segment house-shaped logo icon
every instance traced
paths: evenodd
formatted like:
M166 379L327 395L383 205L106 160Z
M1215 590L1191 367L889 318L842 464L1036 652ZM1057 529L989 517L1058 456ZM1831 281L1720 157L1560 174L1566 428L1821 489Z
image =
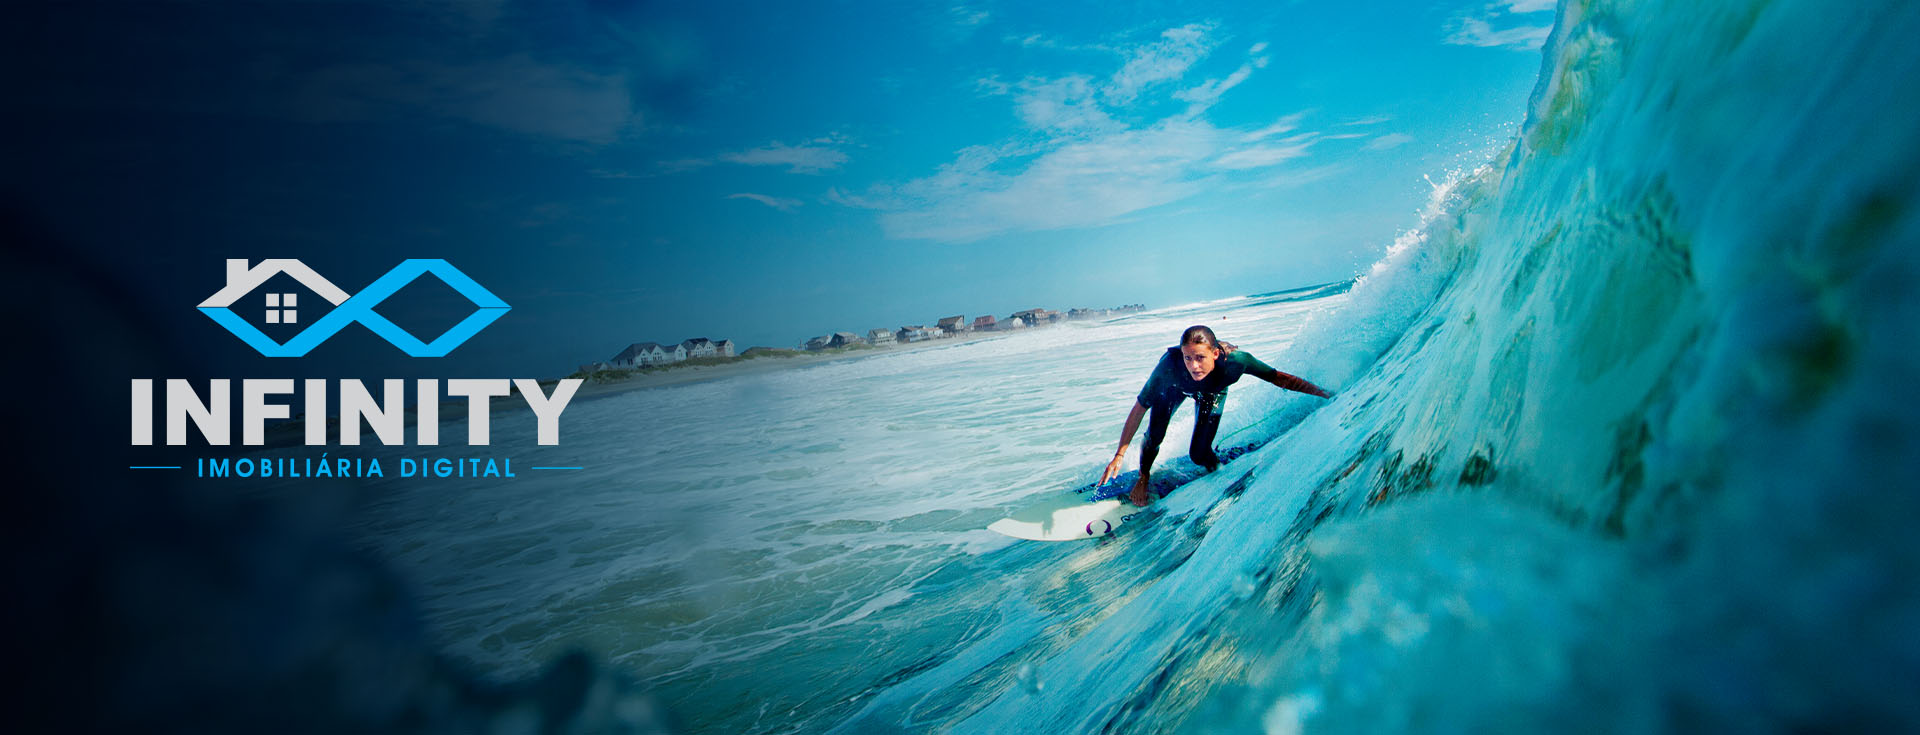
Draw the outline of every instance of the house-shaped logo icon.
M300 357L351 323L358 322L413 357L442 357L511 309L509 305L442 259L408 259L370 284L358 294L348 294L297 259L265 259L250 268L246 259L226 260L226 286L198 305L199 309L262 354L271 357ZM431 273L474 304L476 311L431 342L423 342L374 311L374 307L418 278ZM263 296L265 324L309 324L284 344L273 340L233 310L234 306L274 277L284 273L334 307L312 321L301 316L319 314L314 305L301 304L293 293L268 293Z

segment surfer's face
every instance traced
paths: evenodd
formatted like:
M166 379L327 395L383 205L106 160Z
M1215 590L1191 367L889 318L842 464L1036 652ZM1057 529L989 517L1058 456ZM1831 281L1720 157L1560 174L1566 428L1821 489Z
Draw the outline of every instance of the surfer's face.
M1214 348L1208 345L1187 343L1180 346L1185 367L1191 377L1197 381L1203 379L1212 372L1220 353Z

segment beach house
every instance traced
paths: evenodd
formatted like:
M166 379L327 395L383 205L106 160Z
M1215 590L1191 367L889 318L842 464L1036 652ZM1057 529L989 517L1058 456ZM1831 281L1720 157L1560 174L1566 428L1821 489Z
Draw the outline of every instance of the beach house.
M970 331L971 327L965 320L963 314L940 319L936 326L946 336L955 336Z
M1010 320L1021 320L1025 326L1043 326L1061 320L1062 314L1042 308L1037 308L1016 312L1009 317Z
M684 340L679 346L685 350L687 358L704 358L717 356L717 349L714 343L705 337Z
M869 331L867 339L869 342L877 346L890 346L896 343L895 335L891 330L884 328L876 328Z
M662 346L653 342L633 343L608 360L615 367L628 369L666 363L667 354Z
M904 326L895 332L896 342L909 343L924 341L935 338L938 330L921 325Z
M616 367L629 369L669 364L687 359L687 350L683 345L665 346L652 342L632 344L608 361Z

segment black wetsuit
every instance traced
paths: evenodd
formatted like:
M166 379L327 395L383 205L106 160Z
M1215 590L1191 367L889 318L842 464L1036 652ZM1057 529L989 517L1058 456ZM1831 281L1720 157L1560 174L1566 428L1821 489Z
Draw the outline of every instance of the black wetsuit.
M1196 403L1196 422L1189 451L1191 460L1210 471L1216 469L1220 462L1212 446L1224 407L1227 388L1248 373L1268 381L1277 380L1290 390L1317 394L1318 390L1304 380L1278 371L1244 351L1236 350L1217 359L1213 370L1202 380L1196 381L1188 374L1179 347L1169 347L1157 365L1137 398L1138 403L1150 410L1147 438L1141 450L1140 465L1144 473L1150 469L1164 437L1172 413L1185 398L1192 396Z

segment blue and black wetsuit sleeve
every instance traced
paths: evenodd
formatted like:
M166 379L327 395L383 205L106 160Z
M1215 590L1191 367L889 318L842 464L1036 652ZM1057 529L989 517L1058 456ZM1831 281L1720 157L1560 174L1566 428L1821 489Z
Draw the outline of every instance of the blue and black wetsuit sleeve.
M1323 391L1308 381L1293 375L1281 372L1267 365L1245 351L1234 351L1228 357L1243 366L1245 373L1273 383L1287 390L1319 396Z
M1244 373L1269 381L1280 374L1277 370L1269 366L1244 350L1237 350L1228 354L1227 358L1239 364L1243 369Z

